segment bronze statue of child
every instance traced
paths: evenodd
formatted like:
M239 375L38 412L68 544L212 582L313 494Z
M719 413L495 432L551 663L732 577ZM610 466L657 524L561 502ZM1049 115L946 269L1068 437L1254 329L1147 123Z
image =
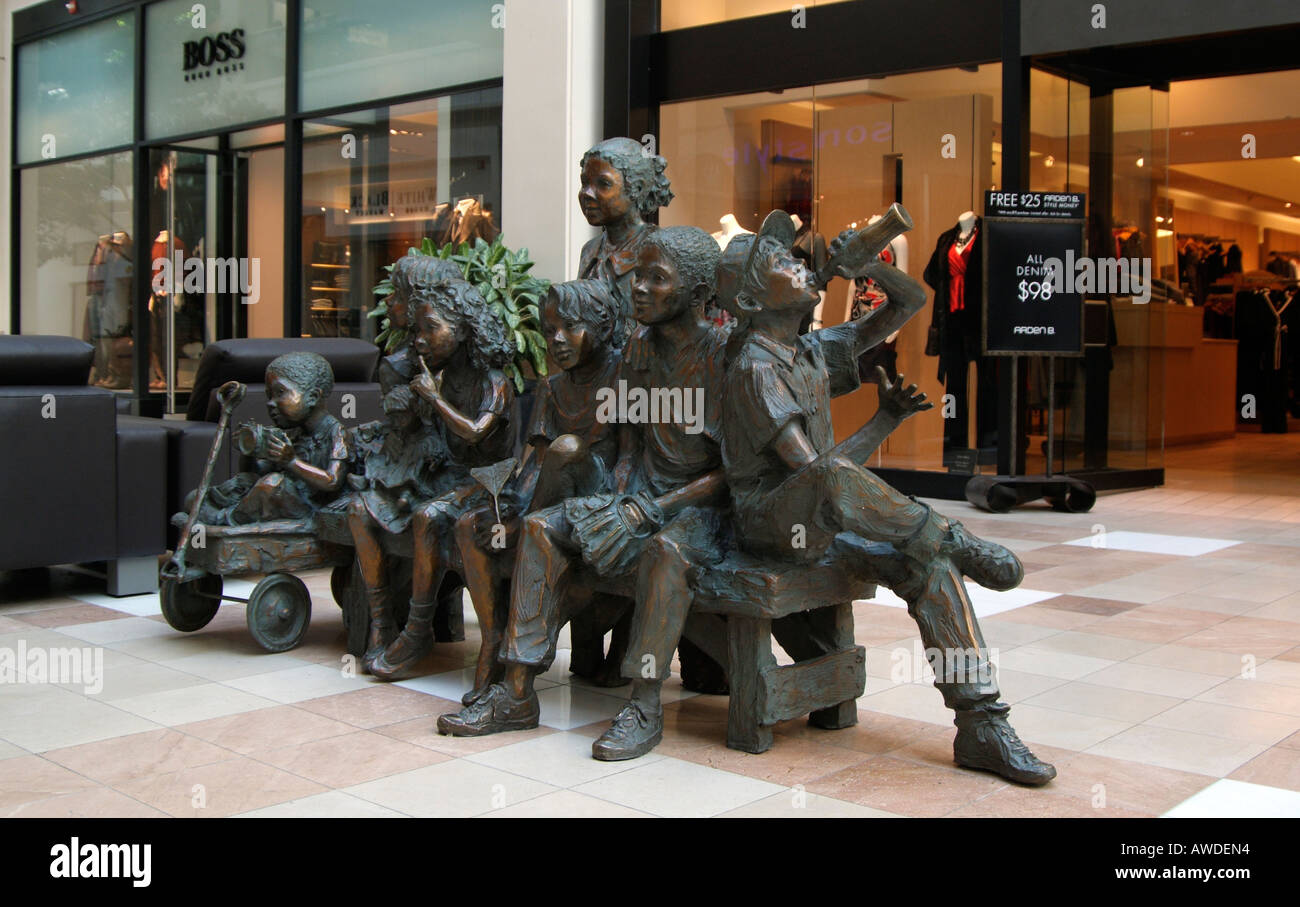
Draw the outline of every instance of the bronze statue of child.
M522 467L498 506L488 503L466 513L457 521L456 532L466 586L470 590L482 637L473 687L462 699L466 706L477 700L500 675L497 658L509 604L509 583L521 515L555 505L567 499L608 490L617 456L617 424L597 418L598 395L615 387L620 361L619 349L613 345L620 318L618 303L607 283L597 280L578 280L553 285L542 302L541 324L550 357L562 370L540 381L526 436L528 446Z
M719 249L710 235L695 227L675 226L657 230L642 244L630 294L637 320L647 327L648 361L642 366L620 363L618 394L628 406L619 406L619 455L614 474L614 494L570 498L560 505L536 511L524 518L512 587L509 619L501 652L506 676L461 712L441 716L437 726L444 735L471 736L536 727L540 717L533 679L552 663L558 631L584 601L569 594L574 568L584 562L599 574L625 582L635 597L632 627L621 674L634 679L630 699L609 730L593 744L593 757L608 761L630 759L649 751L662 737L663 720L660 691L681 636L691 599L691 574L721 557L720 535L726 498L718 440L723 366L728 332L702 318L703 305L711 298ZM642 405L652 391L661 401L677 399L656 414Z
M457 563L453 530L460 515L487 499L486 491L469 475L472 468L492 465L511 457L514 439L512 428L514 390L503 369L512 359L515 347L507 338L501 321L489 310L483 297L458 271L434 270L427 275L433 283L418 288L413 316L413 349L420 370L409 386L444 439L448 454L446 492L415 507L413 519L413 586L409 616L401 633L380 651L377 646L396 629L388 609L382 562L361 565L371 607L375 648L363 658L364 669L385 682L408 677L432 646L432 622L438 589L447 569Z
M266 368L267 411L274 428L247 422L235 432L234 442L250 467L209 490L199 510L199 522L215 525L239 525L281 519L305 519L333 500L344 486L351 454L347 432L327 410L326 402L333 388L333 373L329 362L317 353L295 352L276 357ZM193 492L184 505L190 510Z
M1024 570L1014 554L1000 545L977 538L925 505L900 494L861 465L884 436L876 418L838 446L833 441L829 398L858 387L857 358L904 324L925 303L925 290L905 273L872 264L866 273L886 287L889 301L863 319L799 336L799 323L818 301L817 288L803 264L790 253L796 229L785 211L769 214L758 234L739 235L729 243L718 269L718 298L739 321L729 349L722 426L722 448L738 537L746 549L761 556L808 563L819 561L838 533L849 532L878 545L863 567L906 601L926 647L944 653L944 665L936 665L935 684L956 716L955 760L959 765L991 771L1022 784L1043 784L1055 776L1055 768L1035 758L1010 727L962 574L991 589L1006 590L1019 584ZM881 374L882 410L901 416L926 405L908 389L902 393Z
M395 291L386 299L389 329L405 332L405 338L392 352L379 359L378 378L382 393L386 394L399 384L407 385L419 375L420 367L413 349L411 331L413 308L422 288L432 286L444 280L461 277L460 268L452 261L431 256L409 254L398 259L389 275Z
M612 287L620 305L621 320L617 340L621 348L636 327L631 302L632 273L642 246L656 228L646 220L674 198L665 172L667 164L662 156L651 154L633 138L608 138L590 148L581 159L581 186L578 199L582 211L589 224L601 228L601 234L584 245L581 251L578 278L602 279Z

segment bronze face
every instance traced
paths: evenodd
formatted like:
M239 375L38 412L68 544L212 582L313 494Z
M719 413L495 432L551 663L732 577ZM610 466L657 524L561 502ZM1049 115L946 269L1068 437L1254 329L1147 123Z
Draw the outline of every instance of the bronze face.
M314 391L306 393L294 383L277 372L268 371L266 376L268 413L273 423L278 427L286 429L303 423L317 404L317 395Z
M542 330L551 356L560 367L566 371L589 362L597 343L585 323L562 317L555 296L547 294L542 310Z
M581 186L578 198L580 207L589 224L600 227L616 223L626 218L633 208L633 202L626 196L622 174L610 163L597 157L591 157L581 172Z
M388 320L393 328L404 330L410 326L410 303L400 292L395 292L386 298Z
M633 278L632 289L633 314L637 321L646 324L662 323L677 317L691 305L690 293L683 287L676 265L661 249L651 243L641 248Z
M455 328L446 321L434 306L424 303L416 311L414 326L416 333L413 343L415 351L424 361L430 371L435 373L443 368L455 353L458 346Z
M805 309L819 301L815 280L802 261L796 258L790 250L783 248L778 243L768 240L759 251L755 272L763 282L761 290L764 308L772 310Z

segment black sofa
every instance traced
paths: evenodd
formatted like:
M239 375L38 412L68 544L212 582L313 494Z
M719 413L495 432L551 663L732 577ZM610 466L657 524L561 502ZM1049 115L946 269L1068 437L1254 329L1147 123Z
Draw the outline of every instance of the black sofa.
M71 337L34 335L0 336L0 571L68 564L105 562L109 594L137 594L157 589L158 558L167 548L166 524L158 518L166 487L168 435L153 421L119 416L117 395L105 389L86 386L94 353L92 345Z

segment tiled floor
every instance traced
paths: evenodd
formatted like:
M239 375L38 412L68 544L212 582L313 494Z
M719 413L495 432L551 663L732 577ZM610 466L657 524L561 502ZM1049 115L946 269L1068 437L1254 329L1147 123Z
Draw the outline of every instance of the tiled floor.
M323 572L304 576L314 596L313 625L303 646L287 654L263 654L245 629L242 606L226 605L204 631L180 635L162 623L155 596L113 600L96 580L62 571L41 587L11 577L0 582L0 695L0 815L9 816L1141 816L1300 815L1300 436L1251 436L1167 456L1168 484L1160 489L1103 496L1090 514L1066 515L1033 505L996 517L950 501L937 507L1018 551L1027 567L1023 587L1005 595L971 590L1017 729L1060 776L1044 789L1026 789L952 765L952 719L934 690L910 618L890 594L855 605L858 641L868 649L868 681L856 728L822 732L797 719L778 726L776 746L760 756L725 748L726 698L690 695L670 680L664 741L652 755L629 763L596 763L589 750L627 691L584 686L567 675L567 650L539 682L542 728L472 740L439 737L435 717L456 707L478 639L437 647L422 678L390 686L352 675L343 661L342 624ZM3 672L5 657L31 667L23 652L86 646L102 661L102 689Z

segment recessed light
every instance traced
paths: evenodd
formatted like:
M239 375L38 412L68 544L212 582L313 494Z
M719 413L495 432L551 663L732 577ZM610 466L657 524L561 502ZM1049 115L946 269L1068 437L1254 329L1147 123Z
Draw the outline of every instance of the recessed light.
M1136 162L1136 166L1140 168L1144 166L1144 157L1139 157Z

